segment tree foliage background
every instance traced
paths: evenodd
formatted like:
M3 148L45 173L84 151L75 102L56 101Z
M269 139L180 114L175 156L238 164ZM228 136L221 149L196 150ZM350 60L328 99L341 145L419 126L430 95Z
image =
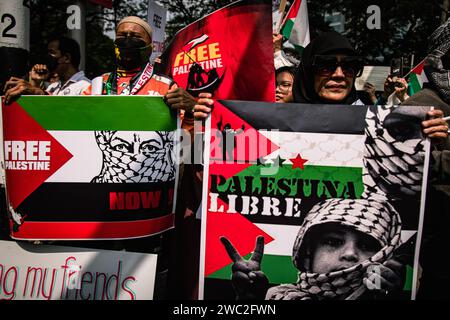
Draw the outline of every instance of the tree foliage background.
M442 7L441 1L435 0L314 0L307 0L311 36L312 38L321 32L331 30L330 25L325 22L325 15L340 11L345 17L345 34L367 60L369 64L382 65L389 65L392 58L401 57L415 56L415 62L419 62L427 53L428 38L432 32L441 22ZM113 0L113 9L108 9L88 3L86 21L86 72L89 77L94 77L113 68L114 60L113 40L104 34L103 30L110 31L114 30L118 21L127 15L136 15L146 19L148 0ZM46 45L51 36L67 34L66 22L67 16L66 9L74 0L31 0L30 6L31 26L30 44L31 64L37 62L46 52ZM229 0L159 0L158 2L168 9L167 38L168 43L179 29L234 1ZM381 28L372 30L367 27L367 20L371 14L366 12L369 5L378 5L381 10ZM238 40L230 38L231 42Z

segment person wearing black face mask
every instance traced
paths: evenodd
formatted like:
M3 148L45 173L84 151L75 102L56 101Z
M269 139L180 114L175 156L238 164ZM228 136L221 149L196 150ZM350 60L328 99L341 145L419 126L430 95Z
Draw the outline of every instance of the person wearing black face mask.
M68 96L79 95L90 86L90 80L86 78L83 71L79 71L78 67L80 62L80 49L78 44L75 40L65 37L59 37L50 41L47 48L47 55L45 63L49 72L58 74L59 80L52 84L45 90L35 86L25 80L13 77L5 84L5 103L9 103L22 95L66 95Z
M192 110L195 104L194 98L182 88L178 87L171 78L155 73L154 67L149 62L153 47L152 42L152 30L148 23L138 17L132 16L123 18L118 24L116 31L116 40L114 41L116 61L116 69L97 78L93 83L83 94L89 95L93 94L108 95L139 95L164 96L164 100L171 108L184 110L184 118L183 120L185 127L193 125L193 117Z

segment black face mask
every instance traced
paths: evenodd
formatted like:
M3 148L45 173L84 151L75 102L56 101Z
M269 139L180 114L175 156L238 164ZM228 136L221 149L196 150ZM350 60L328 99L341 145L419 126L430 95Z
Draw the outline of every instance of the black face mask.
M116 58L118 65L126 69L134 69L139 67L148 61L151 51L148 54L148 49L150 45L146 45L145 41L138 38L130 37L126 37L122 38L117 38L114 43L115 47Z
M49 71L52 72L56 69L59 64L58 60L60 59L55 57L48 55L45 57L45 63Z

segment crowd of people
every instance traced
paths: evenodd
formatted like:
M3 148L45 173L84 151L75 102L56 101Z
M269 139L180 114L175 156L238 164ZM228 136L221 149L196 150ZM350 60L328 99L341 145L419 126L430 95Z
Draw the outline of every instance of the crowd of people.
M152 50L152 29L143 19L129 16L117 24L115 43L117 68L91 81L79 70L80 50L76 41L66 37L53 38L48 44L48 62L32 66L27 79L13 77L5 84L5 103L9 104L22 95L145 95L162 96L169 108L182 110L182 128L193 134L195 120L205 120L215 107L212 93L201 93L195 98L166 75L156 74L149 60ZM427 119L421 123L424 136L431 139L433 147L427 205L421 266L423 271L419 297L430 298L449 298L446 289L450 279L446 272L431 272L439 262L438 256L446 245L445 226L450 226L449 208L450 184L450 152L448 140L448 126L445 117L450 115L450 22L446 22L430 36L429 54L425 60L425 71L429 80L424 89L410 98L407 93L407 79L387 77L384 92L377 98L373 85L367 83L365 88L373 105L395 104L433 106L434 110L428 112ZM311 299L320 294L308 291L308 275L325 273L329 274L328 281L342 272L333 265L326 266L312 263L319 260L323 254L345 255L348 280L337 292L321 292L320 296L332 299L345 297L345 286L350 286L356 277L363 281L360 268L367 268L366 260L383 248L387 257L393 250L392 243L385 240L397 237L399 231L394 224L382 234L372 234L357 224L344 224L332 217L338 214L346 215L346 204L337 198L314 206L301 227L294 248L294 263L304 276L297 284L268 288L264 274L258 269L262 254L260 239L250 262L244 261L226 238L222 240L234 264L233 282L239 298L296 299ZM276 82L274 102L281 103L363 105L355 86L355 79L362 74L364 60L347 38L336 32L325 32L306 45L301 57L284 50L281 35L273 35L275 52L274 59ZM168 292L179 292L175 298L196 299L200 243L199 220L194 218L201 201L201 165L186 165L180 183L175 230L145 239L125 240L110 246L102 244L102 248L123 249L141 252L164 253L166 261L159 270L161 274L169 270L168 290L160 294L160 298L168 298ZM405 267L393 258L381 260L382 271L381 292L398 290ZM255 283L261 280L254 291L242 290L241 286L248 287L248 282ZM318 234L316 226L318 219L327 220ZM329 239L340 239L339 245L330 245ZM179 254L168 256L167 250L176 250ZM327 229L327 225L341 224L339 228ZM355 247L355 243L365 243L364 248ZM395 212L380 205L381 210ZM363 207L371 204L360 200ZM307 262L306 257L318 257ZM359 295L367 298L367 292ZM394 212L390 219L396 220Z

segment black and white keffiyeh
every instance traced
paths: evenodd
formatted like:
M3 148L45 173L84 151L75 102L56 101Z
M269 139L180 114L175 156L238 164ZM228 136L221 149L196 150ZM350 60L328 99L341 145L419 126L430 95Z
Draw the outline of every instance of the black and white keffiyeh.
M304 300L345 299L363 285L362 279L367 267L371 265L384 262L391 257L394 250L400 245L401 223L399 213L386 201L381 201L373 199L328 199L315 205L308 214L299 230L293 249L293 262L299 271L297 284L287 284L270 288L266 296L268 300ZM309 272L305 266L309 264L309 258L306 251L305 244L309 232L313 229L328 223L333 223L348 227L371 236L379 242L382 248L369 259L346 269L322 274Z
M428 107L388 106L370 106L367 112L365 133L366 137L363 161L364 165L363 180L365 191L363 198L372 197L376 195L393 199L418 196L421 190L424 158L425 160L425 140L422 134L421 122L425 119Z
M433 32L430 38L430 44L429 53L425 60L424 66L424 70L427 77L432 86L437 90L440 96L446 103L450 103L450 70L443 65L443 60L450 50L450 19Z
M129 150L112 146L111 142L114 136L117 131L95 131L95 137L98 145L103 155L103 166L100 174L91 180L95 183L135 183L169 181L174 179L175 170L172 151L174 138L174 132L155 131L153 140L158 141L149 149L147 141L142 141L138 133L133 134L133 144L137 145L137 150Z

